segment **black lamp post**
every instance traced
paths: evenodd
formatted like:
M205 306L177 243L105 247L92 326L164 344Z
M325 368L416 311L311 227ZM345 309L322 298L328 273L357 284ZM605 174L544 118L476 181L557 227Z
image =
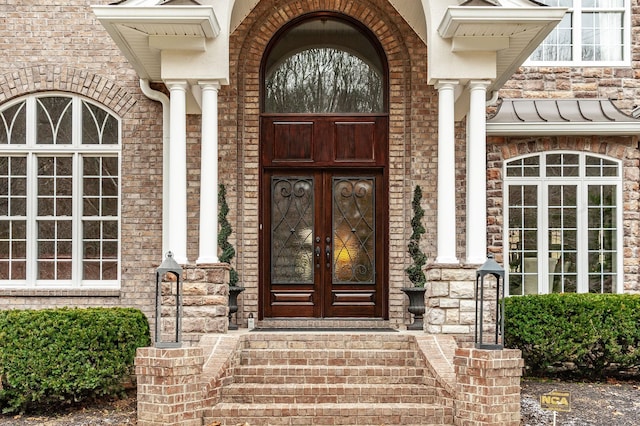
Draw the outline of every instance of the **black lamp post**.
M165 259L156 271L156 333L155 346L159 348L179 348L182 346L181 335L181 320L182 312L181 285L182 269L179 264L175 261L171 252L168 252ZM165 280L165 275L172 286L174 281L176 286L175 299L175 329L173 333L174 337L174 341L162 341L162 335L161 319L162 313L162 302L163 298L162 289L162 285Z
M476 271L475 296L475 347L478 349L485 349L502 350L504 347L504 304L505 286L504 282L505 270L493 259L493 255L489 254L487 261ZM495 318L494 316L495 326L493 339L489 338L489 342L485 342L484 329L485 295L485 288L488 284L485 279L488 275L495 278ZM489 312L492 307L489 306Z

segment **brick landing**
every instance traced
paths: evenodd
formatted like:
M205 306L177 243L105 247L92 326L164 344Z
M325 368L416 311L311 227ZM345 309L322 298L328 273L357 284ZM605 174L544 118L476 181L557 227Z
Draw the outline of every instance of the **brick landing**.
M452 337L429 335L419 332L248 332L244 330L223 335L204 335L198 347L182 349L143 348L139 350L135 365L138 376L138 425L209 425L215 422L224 424L277 425L519 425L519 380L522 366L519 351L485 351L458 348Z

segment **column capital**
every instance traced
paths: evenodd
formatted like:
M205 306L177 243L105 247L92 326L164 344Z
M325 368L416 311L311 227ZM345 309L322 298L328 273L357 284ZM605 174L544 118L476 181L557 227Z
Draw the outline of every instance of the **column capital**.
M468 84L468 86L471 90L478 89L485 89L491 84L491 80L470 80Z
M164 82L169 90L182 90L186 91L188 89L189 85L187 81L185 80L165 80Z
M205 80L201 81L198 81L198 84L202 90L212 89L213 90L217 91L220 89L221 83L217 80Z
M455 88L460 83L459 80L451 79L445 79L441 80L438 80L434 85L434 87L438 90L445 88Z

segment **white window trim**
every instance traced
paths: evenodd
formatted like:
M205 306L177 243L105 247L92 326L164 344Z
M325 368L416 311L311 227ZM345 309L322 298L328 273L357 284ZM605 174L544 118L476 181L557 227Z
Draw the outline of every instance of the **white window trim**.
M26 143L22 145L0 144L0 156L26 156L27 164L27 198L26 219L27 223L26 242L27 263L26 264L26 280L0 280L0 289L119 289L121 280L122 220L121 204L122 196L122 125L120 117L109 108L88 98L79 95L56 91L28 95L2 105L3 110L26 100ZM118 158L118 194L119 199L117 215L119 244L115 261L118 266L116 280L82 280L83 255L82 248L82 179L83 174L81 158L86 155L114 156ZM37 157L46 155L59 156L69 155L73 157L72 236L72 280L37 280L37 201L37 181L35 172ZM36 124L37 98L57 96L71 98L73 111L72 132L72 143L67 145L36 145ZM83 101L96 106L108 112L118 121L118 143L105 145L81 144L82 112Z
M588 261L587 241L588 241L586 218L588 185L616 185L616 225L616 282L614 286L614 293L623 293L624 289L623 212L624 208L623 191L623 172L622 163L619 159L588 152L564 151L546 151L535 154L527 154L505 160L503 166L504 185L503 194L504 217L503 240L503 248L504 258L508 260L509 252L509 210L508 197L510 185L528 185L537 187L538 207L538 237L537 251L546 255L539 256L537 261L538 281L538 294L551 294L548 279L549 274L548 257L548 214L548 207L547 188L551 185L563 184L569 185L575 182L578 186L577 247L577 265L585 265ZM546 154L579 154L580 177L507 177L507 163L534 156L540 156L539 168L542 172L546 166ZM605 159L616 163L618 168L618 176L612 177L585 177L585 160L587 156ZM589 293L587 268L580 266L577 269L577 293ZM505 267L505 294L509 296L509 268Z
M582 8L582 0L573 0L574 7L569 8L567 13L573 13L574 16L572 33L574 42L572 53L572 58L581 58L582 42L582 38L581 34L582 28L582 15L583 10L592 10L623 11L623 59L619 61L584 61L580 59L575 59L568 61L535 61L528 58L522 66L540 67L541 66L562 66L601 67L605 66L624 67L628 67L632 66L631 55L631 7L630 0L624 0L624 6L621 8L609 8L605 9L593 8ZM581 35L577 38L575 34ZM576 16L581 16L577 20Z

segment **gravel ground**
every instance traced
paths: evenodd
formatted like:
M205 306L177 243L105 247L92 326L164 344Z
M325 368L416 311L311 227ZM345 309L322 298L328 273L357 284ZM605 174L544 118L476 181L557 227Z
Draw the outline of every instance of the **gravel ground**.
M578 383L573 382L524 380L522 384L522 426L538 426L553 425L553 412L542 410L540 406L540 397L552 391L571 392L571 411L557 414L556 425L561 426L640 426L640 382ZM45 413L17 416L0 415L0 425L29 426L116 426L136 424L136 405L135 392L131 391L127 398L121 400L71 407L57 413Z
M574 382L523 380L522 385L521 411L522 415L522 425L530 426L547 425L553 425L553 412L540 409L540 396L554 391L563 392L569 392L571 396L570 406L571 412L557 412L556 425L561 426L634 426L640 425L640 382L621 382L611 381L607 383L578 383Z

